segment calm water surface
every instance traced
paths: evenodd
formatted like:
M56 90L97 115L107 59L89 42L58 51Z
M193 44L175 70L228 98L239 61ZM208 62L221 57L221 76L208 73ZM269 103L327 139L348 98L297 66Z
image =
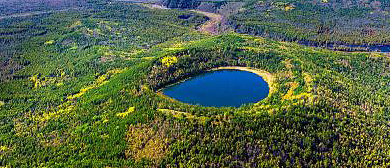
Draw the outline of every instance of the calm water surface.
M269 86L263 79L263 78L251 72L235 70L218 70L194 77L184 82L173 85L163 90L164 94L180 101L191 104L196 104L204 106L212 106L216 107L229 106L238 107L247 103L255 103L267 97L269 93Z

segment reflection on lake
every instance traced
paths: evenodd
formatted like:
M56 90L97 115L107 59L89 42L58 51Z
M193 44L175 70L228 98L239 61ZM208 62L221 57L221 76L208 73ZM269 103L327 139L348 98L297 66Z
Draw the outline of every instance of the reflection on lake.
M191 104L198 104L204 106L212 106L217 107L230 106L237 107L247 103L255 103L267 97L269 93L269 86L263 79L263 78L251 72L235 70L218 70L201 75L190 79L181 83L176 84L166 88L163 91L164 94L180 101Z

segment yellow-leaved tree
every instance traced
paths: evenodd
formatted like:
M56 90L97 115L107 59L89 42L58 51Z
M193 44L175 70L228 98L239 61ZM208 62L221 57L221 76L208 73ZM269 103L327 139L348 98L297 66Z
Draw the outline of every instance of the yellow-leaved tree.
M163 58L162 57L161 63L162 61L162 64L168 67L169 67L178 62L178 58L174 56L167 56Z

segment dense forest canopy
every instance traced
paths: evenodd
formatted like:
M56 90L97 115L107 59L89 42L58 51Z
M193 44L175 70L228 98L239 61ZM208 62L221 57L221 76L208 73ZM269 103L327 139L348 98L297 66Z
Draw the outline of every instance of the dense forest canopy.
M230 17L230 21L237 32L246 33L282 40L293 41L307 41L318 45L330 43L341 44L389 44L389 33L390 29L389 18L390 1L378 1L374 0L354 1L318 0L290 1L279 1L270 0L266 1L253 1L245 6L245 10L236 15Z
M58 10L72 8L77 8L85 6L88 4L88 0L0 0L0 17L12 14L17 14L29 12L45 11L50 10Z
M271 38L278 40L289 41L295 41L316 46L323 46L341 50L362 50L360 51L376 50L369 46L382 45L390 45L389 33L390 29L389 25L390 13L390 1L368 0L347 1L327 0L303 0L299 1L293 0L253 0L231 1L184 1L168 0L162 2L166 7L173 8L186 8L203 10L218 13L226 17L225 23L236 32ZM355 47L355 49L350 48Z
M197 6L223 16L231 30L215 35L197 30L201 26L210 22L210 18L195 10L171 9L161 9L151 4L97 0L88 2L82 8L0 19L0 167L390 167L390 157L390 57L388 53L370 52L344 52L304 46L293 42L278 41L274 39L294 41L298 39L319 42L333 42L387 44L387 1L362 0L357 2L330 0L295 1L289 0L267 1L217 2L211 7L201 3ZM158 90L165 86L222 66L235 66L251 68L262 72L270 87L270 95L260 102L239 107L205 107L183 103L162 95ZM374 34L359 32L365 27L373 30ZM346 20L353 24L346 34L342 34L347 28ZM376 37L375 33L383 33L380 39ZM185 1L168 1L181 4Z

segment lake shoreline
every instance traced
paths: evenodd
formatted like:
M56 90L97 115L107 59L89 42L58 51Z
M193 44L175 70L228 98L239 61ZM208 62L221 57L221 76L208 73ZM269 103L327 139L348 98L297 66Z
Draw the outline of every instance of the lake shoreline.
M268 84L269 90L268 96L264 99L266 99L271 96L270 95L276 91L275 76L270 73L266 71L249 67L233 66L225 66L221 67L213 68L206 70L205 70L195 75L191 76L189 76L186 78L177 82L172 83L160 88L156 91L157 95L158 95L164 98L168 98L171 101L179 101L175 99L164 94L163 90L164 90L170 87L187 81L193 78L206 73L222 70L234 70L250 72L255 74L259 76L264 79L264 81Z
M255 104L269 97L271 90L270 82L273 82L273 78L270 73L260 70L244 67L227 66L225 67L209 68L201 71L198 75L190 76L184 80L166 86L158 91L157 95L170 101L178 101L194 105L198 104L207 107L226 107L230 106L238 108L244 104L251 103ZM224 103L225 100L231 103ZM241 91L233 91L237 89Z

